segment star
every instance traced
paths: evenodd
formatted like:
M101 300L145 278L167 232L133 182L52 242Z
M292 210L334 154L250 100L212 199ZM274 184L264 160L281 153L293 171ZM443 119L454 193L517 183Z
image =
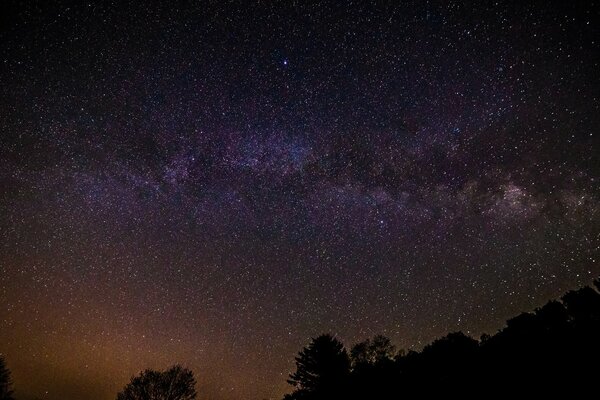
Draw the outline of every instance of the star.
M399 348L417 349L457 327L474 334L494 333L511 314L534 309L569 288L581 287L600 274L600 199L597 128L600 124L596 35L594 2L473 4L468 10L458 2L266 2L242 8L228 2L209 2L203 7L180 3L170 5L109 2L93 6L52 2L25 2L3 9L0 81L0 320L0 350L10 365L19 396L52 400L75 398L115 399L115 391L141 370L180 362L194 370L204 397L220 400L280 398L289 390L285 380L296 352L314 336L332 330L348 345L385 332Z

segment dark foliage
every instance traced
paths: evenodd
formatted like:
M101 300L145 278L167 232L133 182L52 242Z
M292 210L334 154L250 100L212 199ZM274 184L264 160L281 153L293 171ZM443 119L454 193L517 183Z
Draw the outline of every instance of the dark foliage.
M351 353L351 359L353 368L360 368L361 365L365 365L374 364L393 359L396 354L395 346L391 342L389 338L381 335L377 335L371 340L368 339L353 346Z
M286 400L313 399L329 399L335 395L340 395L340 390L346 382L350 368L350 361L348 355L341 342L330 335L322 335L314 339L306 348L301 351L296 359L296 364L297 368L296 372L290 375L289 383L297 388L293 394L286 396Z
M10 370L6 366L4 358L0 356L0 400L14 400L12 387L12 383Z
M157 371L148 369L144 371L138 376L132 378L130 383L126 385L122 392L117 395L117 400L192 400L196 398L195 381L191 370L176 365L165 371Z
M455 398L519 397L525 395L578 397L583 393L597 394L597 383L600 376L600 292L588 287L566 293L559 301L552 301L530 313L524 313L507 321L507 325L493 336L485 335L478 341L460 332L450 334L429 344L419 352L398 353L394 356L395 348L387 338L381 336L356 344L350 352L351 362L331 362L332 355L348 360L342 344L327 334L316 339L302 351L297 359L298 372L292 374L290 382L296 387L296 391L284 399L387 399L440 397ZM315 356L317 340L327 349L327 357ZM314 382L320 382L329 374L335 375L336 380L327 380L327 385L321 386ZM593 283L600 291L600 279ZM334 370L329 371L330 365L335 365Z

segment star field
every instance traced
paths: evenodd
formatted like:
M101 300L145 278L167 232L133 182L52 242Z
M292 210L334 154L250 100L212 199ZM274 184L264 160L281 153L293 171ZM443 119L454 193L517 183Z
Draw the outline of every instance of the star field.
M113 399L130 376L145 368L182 363L194 370L201 399L281 399L296 352L317 334L330 331L349 344L380 333L390 337L399 348L418 348L447 332L460 330L475 336L496 331L509 316L534 308L600 275L599 44L600 7L596 1L578 2L316 2L178 2L172 5L61 1L2 5L0 38L0 350L12 371L19 399Z

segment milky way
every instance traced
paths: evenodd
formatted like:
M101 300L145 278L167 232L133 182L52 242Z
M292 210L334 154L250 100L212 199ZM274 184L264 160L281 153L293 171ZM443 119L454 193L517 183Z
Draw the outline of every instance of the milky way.
M281 398L297 351L313 336L331 331L348 345L376 334L388 335L400 348L417 348L448 332L461 330L474 336L497 331L508 317L533 308L600 275L599 96L599 4L595 2L403 2L352 3L272 2L178 2L169 6L66 2L3 6L0 41L0 349L13 373L18 399L112 399L130 376L147 367L164 368L177 361L195 370L201 399L219 400Z

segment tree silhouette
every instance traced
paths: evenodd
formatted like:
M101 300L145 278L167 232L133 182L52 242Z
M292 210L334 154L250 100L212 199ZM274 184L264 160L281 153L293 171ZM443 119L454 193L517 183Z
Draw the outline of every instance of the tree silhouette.
M6 366L4 358L0 355L0 400L14 400L12 386L11 374L10 371Z
M353 367L356 367L363 364L375 364L387 360L391 360L395 355L396 349L389 338L381 335L377 335L372 340L368 339L353 346L350 353Z
M581 323L595 323L600 322L600 294L595 290L589 287L585 287L575 291L570 291L562 297L562 301L570 315Z
M296 372L291 374L288 383L295 387L295 392L285 397L289 400L304 399L326 399L339 398L341 395L340 391L344 386L350 370L350 361L347 353L342 343L328 333L313 339L309 345L300 351L296 359Z
M132 377L131 382L124 387L123 391L117 395L117 400L192 400L196 398L195 381L192 371L179 365L175 365L165 371L157 371L148 369L144 371L137 377Z
M388 337L380 336L358 343L351 348L350 355L352 368L348 369L348 358L341 343L328 334L312 340L296 359L298 370L288 381L297 388L286 400L340 399L349 400L359 399L394 400L400 398L456 397L473 398L492 393L499 398L530 395L535 398L556 397L557 393L568 393L571 398L597 388L600 354L600 280L596 279L593 284L597 289L586 287L566 293L560 300L551 301L531 312L522 313L507 321L506 326L493 335L483 334L480 342L460 332L452 333L434 341L419 351L411 351L394 356L395 349Z
M350 384L350 392L348 398L357 399L371 398L384 399L387 393L391 391L390 385L394 380L394 358L396 350L390 339L384 336L378 335L373 338L359 343L352 347L351 353L352 365L352 378Z

